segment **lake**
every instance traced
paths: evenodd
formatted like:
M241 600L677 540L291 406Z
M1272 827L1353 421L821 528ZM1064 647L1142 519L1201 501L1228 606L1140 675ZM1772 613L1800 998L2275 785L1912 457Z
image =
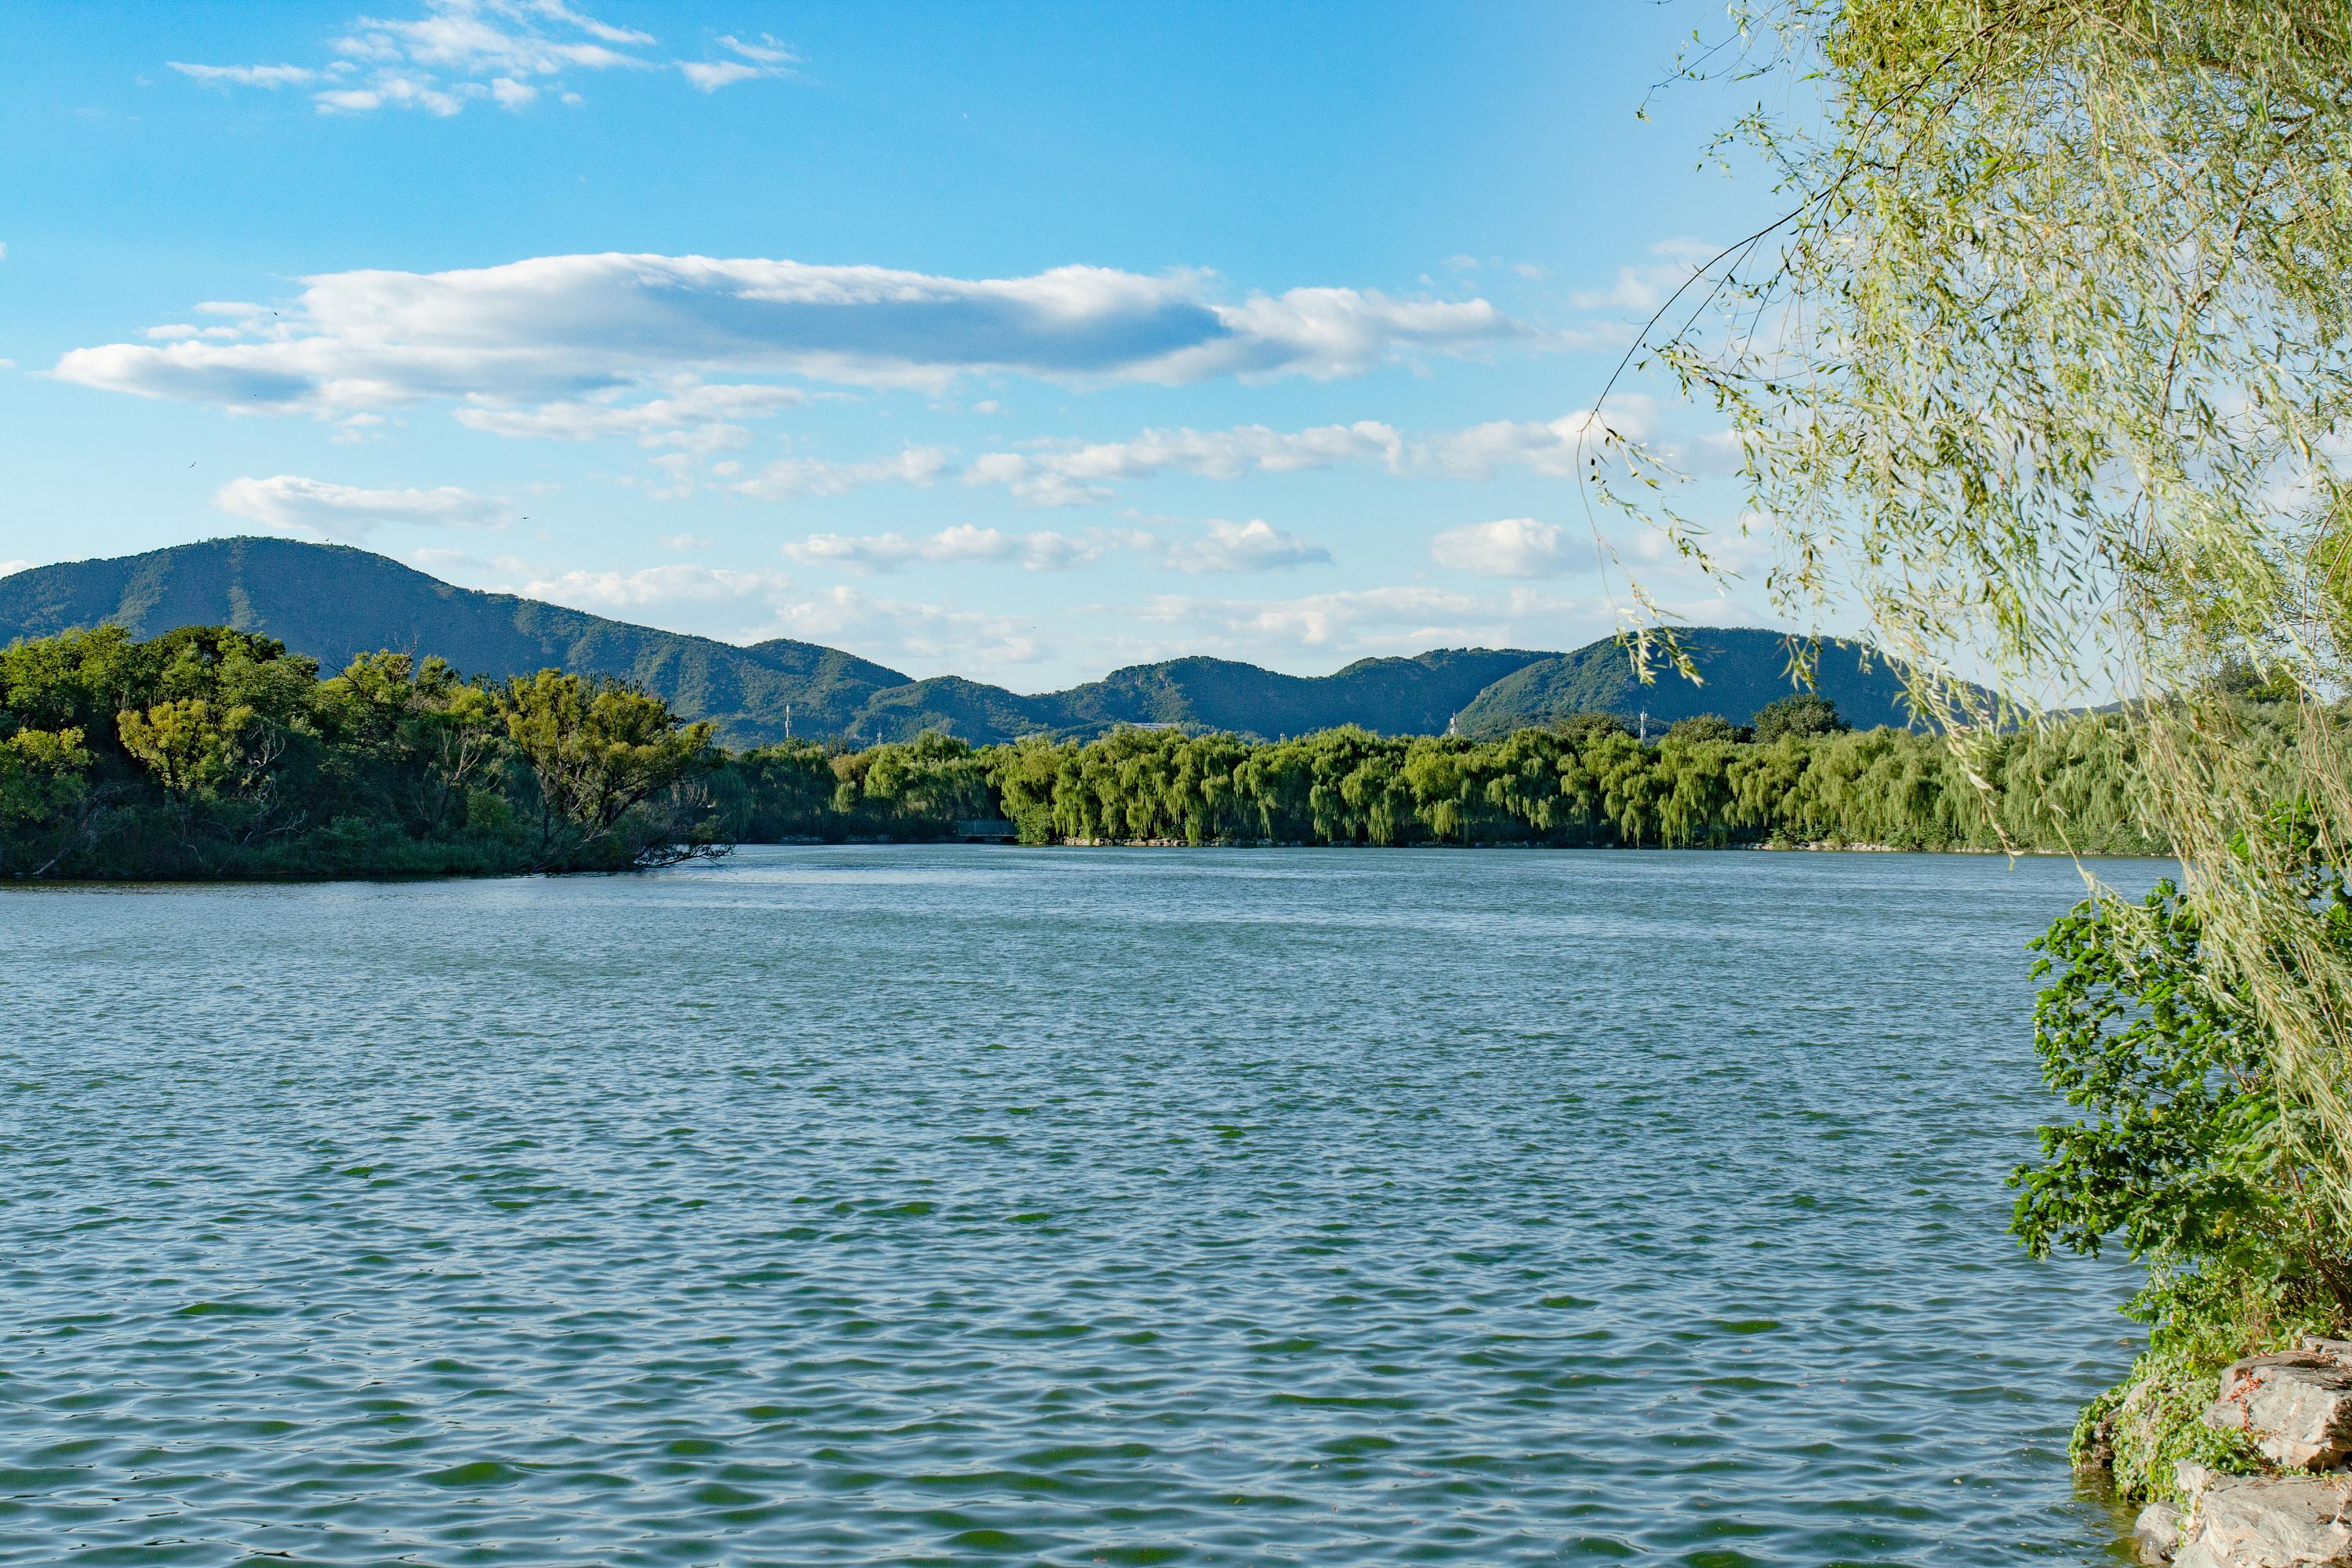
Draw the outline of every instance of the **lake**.
M2026 941L2081 895L2066 861L1857 854L846 847L748 848L726 862L636 877L247 888L8 888L0 910L0 1563L696 1564L2078 1563L2108 1560L2115 1519L2074 1486L2063 1453L2074 1406L2128 1363L2122 1264L2027 1260L2007 1237L2004 1176L2051 1110L2031 1052ZM2159 868L2116 862L2102 871L2137 889Z

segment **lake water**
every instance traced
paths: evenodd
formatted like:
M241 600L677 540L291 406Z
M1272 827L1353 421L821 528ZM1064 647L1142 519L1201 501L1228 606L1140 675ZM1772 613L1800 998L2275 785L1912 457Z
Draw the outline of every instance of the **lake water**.
M2120 1265L2029 1262L2007 1238L2003 1176L2048 1110L2030 1049L2025 941L2080 895L2066 862L1876 855L821 847L745 850L726 863L640 877L245 889L9 889L0 912L0 1564L692 1564L2078 1563L2108 1560L2114 1519L2073 1487L2062 1451L2074 1408L2131 1354Z

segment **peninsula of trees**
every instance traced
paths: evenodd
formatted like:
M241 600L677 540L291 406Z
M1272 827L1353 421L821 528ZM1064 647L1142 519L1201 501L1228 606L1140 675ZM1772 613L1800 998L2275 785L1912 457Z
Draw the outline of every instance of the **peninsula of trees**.
M641 868L739 842L1011 837L1028 843L1712 847L1822 844L1915 848L2149 853L2135 732L2117 717L2088 714L2038 730L1978 736L1964 747L1905 729L1849 730L1825 699L1801 695L1767 706L1752 729L1702 715L1643 740L1611 715L1586 715L1490 739L1383 736L1352 726L1272 742L1171 729L1127 728L1085 742L1038 737L984 747L939 733L862 749L802 741L731 752L634 686L548 670L496 680L462 679L439 659L367 653L331 676L275 640L222 627L183 627L142 642L113 626L23 643L0 653L0 877L163 878L497 873ZM2243 697L2260 723L2262 693Z

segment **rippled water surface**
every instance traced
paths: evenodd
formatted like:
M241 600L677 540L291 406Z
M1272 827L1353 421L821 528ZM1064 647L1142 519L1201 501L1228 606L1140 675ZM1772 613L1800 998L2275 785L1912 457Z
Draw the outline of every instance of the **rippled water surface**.
M1965 857L899 848L748 849L726 864L634 878L247 889L9 889L0 899L0 1555L5 1564L1764 1563L2105 1562L2112 1520L2073 1489L2062 1454L2072 1405L2128 1359L2116 1267L2029 1262L2007 1241L2001 1176L2046 1109L2032 1069L2022 942L2080 894L2072 866Z

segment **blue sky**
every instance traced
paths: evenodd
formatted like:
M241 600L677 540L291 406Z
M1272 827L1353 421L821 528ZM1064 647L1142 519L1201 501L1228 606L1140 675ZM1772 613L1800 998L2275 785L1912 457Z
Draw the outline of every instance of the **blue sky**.
M952 671L1041 690L1142 659L1206 652L1305 673L1435 646L1572 647L1612 624L1580 486L1588 411L1635 323L1699 248L1742 233L1771 201L1760 184L1698 166L1735 101L1684 89L1635 114L1692 29L1721 19L1709 4L787 5L740 0L359 0L359 4L77 5L25 0L0 12L0 452L9 473L0 566L127 552L233 532L269 532L362 544L448 579L738 641L784 635L839 646L921 676ZM1711 422L1636 379L1609 417L1706 464ZM1725 600L1622 539L1654 592L1700 620L1768 619L1753 580ZM1686 508L1727 529L1737 500L1702 479Z

